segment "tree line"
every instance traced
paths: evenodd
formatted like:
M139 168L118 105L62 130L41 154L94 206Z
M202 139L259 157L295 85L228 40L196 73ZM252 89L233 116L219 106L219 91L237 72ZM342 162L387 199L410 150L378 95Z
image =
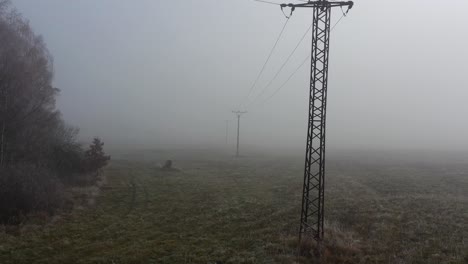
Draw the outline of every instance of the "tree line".
M96 137L86 150L77 140L78 129L66 124L56 106L56 100L59 90L52 85L54 75L53 60L41 36L34 33L29 24L11 5L10 0L0 0L0 223L19 223L27 215L33 212L45 212L51 215L64 204L64 194L69 186L96 184L100 171L111 158L104 153L102 141Z

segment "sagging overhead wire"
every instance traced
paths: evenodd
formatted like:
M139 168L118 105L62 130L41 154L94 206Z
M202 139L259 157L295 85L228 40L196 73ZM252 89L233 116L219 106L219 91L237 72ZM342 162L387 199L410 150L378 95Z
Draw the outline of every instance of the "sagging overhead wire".
M273 97L275 96L277 92L285 86L290 80L303 66L309 59L310 57L310 53L301 63L289 76L271 95L257 105L259 106L263 105L267 102Z
M310 31L312 27L312 23L304 33L301 38L292 51L288 56L281 66L277 71L274 76L254 99L250 102L249 106L250 106L258 99L263 95L273 82L279 75L289 61L296 51L302 42Z
M239 106L239 107L244 104L244 102L248 99L257 83L264 71L266 66L268 63L283 33L284 32L289 20L290 19L286 19L286 20L274 44L268 55L266 60L263 65L255 80L251 86L247 95L243 100L243 101Z
M341 20L344 16L343 14L336 23L332 26L330 31L332 31Z
M346 12L343 11L342 7L340 7L342 12L342 15L335 24L331 27L330 32L333 30L342 19L342 18L346 17L350 9L350 8L349 6Z
M305 64L310 58L311 56L310 52L309 54L300 64L288 77L273 93L260 103L257 105L263 105L276 95L278 91L282 89L292 78ZM330 30L330 32L333 31L333 30L342 19L344 16L345 18L349 10L349 7L348 10L345 12L344 13L342 9L342 15ZM311 28L307 29L310 30L310 29Z
M268 1L260 0L253 0L253 1L269 4L276 5L280 5L280 3L277 3Z

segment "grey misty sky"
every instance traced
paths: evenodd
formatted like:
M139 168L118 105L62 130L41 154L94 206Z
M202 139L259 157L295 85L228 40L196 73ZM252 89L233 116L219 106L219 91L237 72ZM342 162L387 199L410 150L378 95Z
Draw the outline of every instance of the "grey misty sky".
M246 95L285 20L279 7L247 0L212 0L178 1L142 0L133 1L101 0L66 1L62 0L13 0L13 4L30 22L36 33L42 34L55 61L55 85L62 90L57 105L69 123L80 127L83 141L97 134L110 144L143 144L150 146L177 144L223 144L225 120L230 119L230 143L234 142L235 121L232 112ZM468 1L398 0L391 1L357 0L354 7L332 32L331 42L327 127L327 144L333 148L360 148L463 149L468 147L467 99L468 95L467 65L468 57ZM302 147L305 143L309 61L286 86L263 105L254 102L242 120L241 136L245 145L277 147ZM280 66L310 24L311 9L296 9L252 97L259 93ZM308 36L278 78L264 95L269 96L301 62L310 50L310 36ZM341 16L341 11L334 9L332 24Z

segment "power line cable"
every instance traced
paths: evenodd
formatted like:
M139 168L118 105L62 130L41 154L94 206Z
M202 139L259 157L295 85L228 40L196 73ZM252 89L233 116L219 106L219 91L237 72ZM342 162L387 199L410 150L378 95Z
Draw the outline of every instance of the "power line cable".
M307 35L311 29L312 27L312 23L305 32L290 54L289 54L287 58L283 63L274 76L254 99L250 102L249 106L251 105L258 99L263 95L268 88L279 75L285 66L289 61L295 52Z
M253 1L269 4L275 5L279 5L281 4L273 2L261 0L253 0Z
M268 101L273 97L275 96L278 91L286 85L290 80L303 66L309 59L310 57L310 53L301 63L289 76L272 94L259 104L259 105L263 105L264 104Z
M289 19L286 19L286 20L275 42L275 43L270 51L268 56L261 69L256 78L254 82L251 86L247 95L244 99L243 101L247 100L252 92L258 81L264 71L266 66L270 59L285 29L288 23ZM239 107L244 104L242 102L239 106Z
M345 17L344 13L335 24L331 27L330 32L333 30L342 19L343 18Z
M342 18L346 17L350 9L349 6L346 12L344 12L342 7L340 7L342 12L342 15L335 24L331 27L330 32L333 31L333 30L342 19Z
M286 81L281 84L272 94L259 104L259 105L263 105L264 104L272 98L278 91L284 87L297 72L298 71L300 70L309 58L310 58L311 54L309 54L301 63L295 70L296 71L292 72L286 80ZM348 11L346 13L342 11L342 15L339 19L330 30L330 32L333 31L333 30L342 19L344 16L345 18Z

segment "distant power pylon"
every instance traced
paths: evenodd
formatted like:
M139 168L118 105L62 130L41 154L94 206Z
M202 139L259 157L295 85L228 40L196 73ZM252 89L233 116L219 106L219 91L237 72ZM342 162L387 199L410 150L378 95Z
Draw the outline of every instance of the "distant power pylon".
M308 127L306 147L304 177L299 239L307 238L311 237L319 243L323 240L324 232L324 201L325 169L325 135L328 73L329 45L331 9L334 7L348 7L348 10L352 8L353 2L317 0L298 4L280 4L281 8L290 7L292 13L296 8L303 7L313 8L312 39L311 68L309 98Z
M236 157L239 157L239 139L240 135L239 137L240 131L240 119L241 115L247 113L247 111L232 111L233 113L237 115L238 122L237 123L237 142L236 153Z
M229 120L226 120L226 124L225 139L225 145L228 146L228 136L229 124Z

